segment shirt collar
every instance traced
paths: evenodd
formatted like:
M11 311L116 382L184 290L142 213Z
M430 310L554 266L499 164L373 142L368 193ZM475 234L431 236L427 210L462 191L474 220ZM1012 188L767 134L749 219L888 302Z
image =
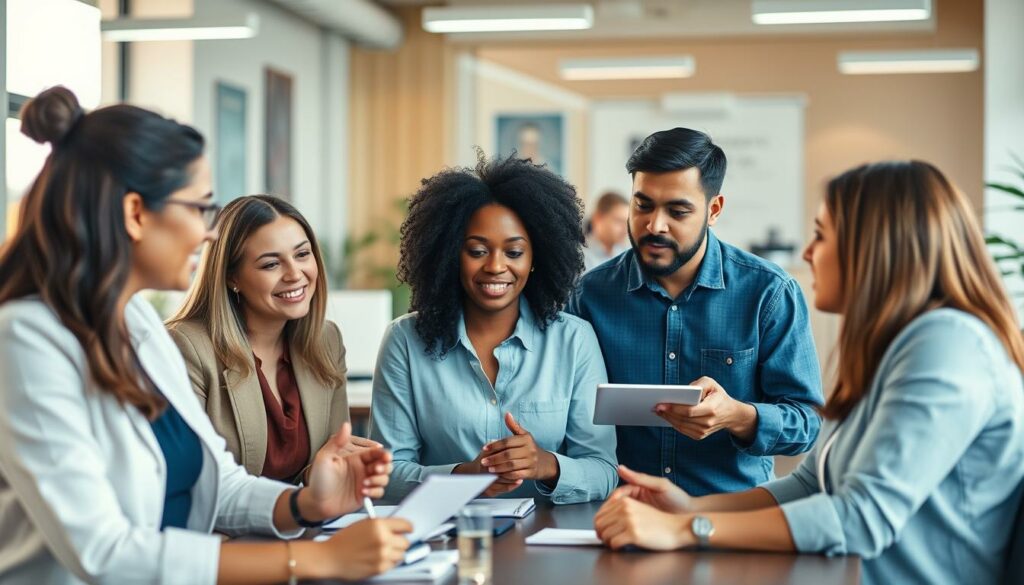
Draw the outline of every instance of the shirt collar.
M531 351L535 345L538 328L535 316L525 296L521 294L519 298L519 318L511 335L506 341L516 338L526 351ZM461 343L469 352L475 352L467 332L463 312L458 319L458 335L457 344Z
M710 289L725 289L723 274L723 261L720 244L712 229L707 230L707 244L705 254L695 279L695 285ZM645 285L651 288L657 283L642 270L638 256L635 249L630 252L631 256L629 260L627 279L627 292L633 292Z

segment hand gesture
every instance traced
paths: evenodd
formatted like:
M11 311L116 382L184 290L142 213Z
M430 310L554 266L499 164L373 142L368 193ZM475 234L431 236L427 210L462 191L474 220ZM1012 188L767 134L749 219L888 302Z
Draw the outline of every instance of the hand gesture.
M309 520L333 518L362 507L362 497L380 498L383 494L391 468L391 454L381 447L361 448L353 452L349 447L351 436L351 426L347 421L316 454L309 476L309 486L300 493L300 497L308 497L309 505L317 514Z
M486 455L480 461L481 466L491 473L497 474L500 479L509 480L531 479L548 481L557 480L559 472L557 460L553 454L538 447L532 435L515 420L511 413L506 413L504 421L507 427L513 434L513 436L489 443L482 448Z
M631 498L665 512L678 514L691 511L691 498L688 494L665 477L657 477L634 471L620 464L618 468L618 474L627 484L616 489L609 497L609 501L622 498Z
M657 404L654 410L656 414L670 423L677 431L694 440L701 440L723 429L727 429L734 435L744 440L750 440L756 432L757 424L757 411L750 405L731 398L720 384L710 377L703 377L691 383L703 389L702 399L699 404L693 406L667 403Z

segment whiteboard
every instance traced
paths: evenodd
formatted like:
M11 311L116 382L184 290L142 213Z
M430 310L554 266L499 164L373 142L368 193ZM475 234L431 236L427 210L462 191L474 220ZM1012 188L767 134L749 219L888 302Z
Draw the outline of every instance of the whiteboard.
M769 228L777 228L781 241L797 246L793 261L797 261L804 234L804 100L799 96L743 97L735 96L723 110L666 110L661 103L651 100L613 100L593 102L591 109L589 167L592 200L609 189L631 196L631 180L624 167L634 145L653 132L682 126L706 132L725 152L729 165L721 192L725 197L725 207L713 231L723 240L749 251L751 243L766 241Z

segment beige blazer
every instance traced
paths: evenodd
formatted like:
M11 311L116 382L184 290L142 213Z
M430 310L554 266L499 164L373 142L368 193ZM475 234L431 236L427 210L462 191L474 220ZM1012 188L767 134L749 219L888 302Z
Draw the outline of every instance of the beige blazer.
M228 449L239 463L251 474L261 476L265 462L268 437L266 410L255 367L255 360L250 361L250 373L245 376L226 368L216 357L206 325L195 320L176 324L168 331L184 357L192 386L217 432L224 437ZM291 357L310 440L310 464L317 451L344 422L350 419L344 379L338 386L330 388L323 385L299 356L293 353ZM322 338L343 376L347 373L345 350L340 330L334 322L326 321Z

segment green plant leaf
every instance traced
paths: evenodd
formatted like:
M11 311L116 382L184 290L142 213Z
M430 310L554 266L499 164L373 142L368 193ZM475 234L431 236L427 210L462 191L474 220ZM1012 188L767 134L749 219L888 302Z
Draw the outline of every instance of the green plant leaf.
M1012 185L1001 183L986 183L986 187L1009 194L1016 197L1024 199L1024 190Z

